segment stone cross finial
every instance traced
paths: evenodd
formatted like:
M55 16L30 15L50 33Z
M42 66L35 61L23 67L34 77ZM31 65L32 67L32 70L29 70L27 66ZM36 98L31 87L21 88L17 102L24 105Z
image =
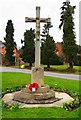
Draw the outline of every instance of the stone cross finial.
M25 18L25 22L36 22L36 35L35 48L35 67L38 68L40 67L40 22L46 23L50 22L51 24L50 18L40 18L40 8L38 5L36 8L36 18L30 17L32 18L27 17Z

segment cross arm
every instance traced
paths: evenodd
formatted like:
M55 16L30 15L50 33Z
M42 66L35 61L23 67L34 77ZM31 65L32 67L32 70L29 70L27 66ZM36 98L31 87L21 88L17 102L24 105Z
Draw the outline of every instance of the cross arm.
M51 22L50 18L36 18L30 17L32 18L26 17L25 18L25 22L36 22L36 20L40 20L40 22L46 23L50 23Z
M30 17L32 18L26 17L25 18L25 22L36 22L36 18Z
M51 22L50 18L40 18L40 22L42 22L46 23Z

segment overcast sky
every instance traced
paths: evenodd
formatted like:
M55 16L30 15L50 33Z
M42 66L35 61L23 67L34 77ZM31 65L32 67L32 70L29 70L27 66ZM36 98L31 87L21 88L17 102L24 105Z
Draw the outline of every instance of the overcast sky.
M36 17L36 6L40 6L41 8L40 15L40 17L45 18L46 18L50 17L51 19L52 24L53 26L50 30L50 35L52 35L56 43L57 42L61 42L62 40L62 30L59 30L58 25L59 27L60 21L60 14L61 12L60 7L63 5L61 4L67 0L0 0L0 40L4 41L5 33L6 35L5 30L6 26L8 21L9 20L11 19L13 23L15 31L14 34L14 39L17 44L18 48L20 45L20 47L22 46L21 43L21 39L23 39L24 31L25 33L26 29L30 29L32 27L34 30L35 28L35 23L25 23L25 17ZM79 43L79 0L70 0L71 4L72 5L76 5L75 14L74 19L75 24L76 40L78 45ZM41 31L44 24L42 22L41 27Z

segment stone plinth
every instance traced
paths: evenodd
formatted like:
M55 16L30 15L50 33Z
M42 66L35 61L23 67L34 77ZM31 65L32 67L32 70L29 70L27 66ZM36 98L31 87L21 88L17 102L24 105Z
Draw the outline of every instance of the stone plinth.
M55 100L55 102L46 104L37 104L39 103L35 104L30 104L19 102L18 101L19 104L19 108L26 108L30 107L28 108L33 107L63 107L64 102L65 103L74 101L74 99L66 93L59 92L55 91L55 98L59 98L57 99L61 99L56 101L56 99ZM18 102L16 101L14 101L13 98L16 93L19 93L19 91L17 92L9 93L5 94L3 98L1 99L3 99L5 103L10 104ZM51 102L51 99L50 100Z
M30 90L29 90L28 86L29 87L28 85L25 89L24 87L21 91L15 93L13 97L13 100L24 103L33 104L40 104L44 103L42 104L48 103L52 103L60 99L56 98L55 97L55 92L52 90L50 90L48 85L43 85L45 86L39 86L39 88L34 92Z
M44 69L40 67L38 68L32 67L31 82L32 83L37 83L42 86L43 84L44 86Z
M36 89L36 93L43 93L48 92L50 88L49 87L48 85L42 85L44 86L39 86L37 90ZM25 87L27 88L24 88L20 91L28 93L32 93L33 92L29 89L29 85L27 86Z

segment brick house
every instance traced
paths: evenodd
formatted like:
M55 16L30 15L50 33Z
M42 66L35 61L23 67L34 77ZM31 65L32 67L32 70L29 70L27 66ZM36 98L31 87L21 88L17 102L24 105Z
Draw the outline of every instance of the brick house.
M0 64L4 64L5 62L5 60L6 48L5 44L1 41L0 42ZM13 51L15 56L18 58L19 58L19 52L18 54L17 49L18 48L14 47L14 51Z
M57 42L56 45L56 51L55 51L58 56L63 57L64 55L63 54L62 47L60 42Z

